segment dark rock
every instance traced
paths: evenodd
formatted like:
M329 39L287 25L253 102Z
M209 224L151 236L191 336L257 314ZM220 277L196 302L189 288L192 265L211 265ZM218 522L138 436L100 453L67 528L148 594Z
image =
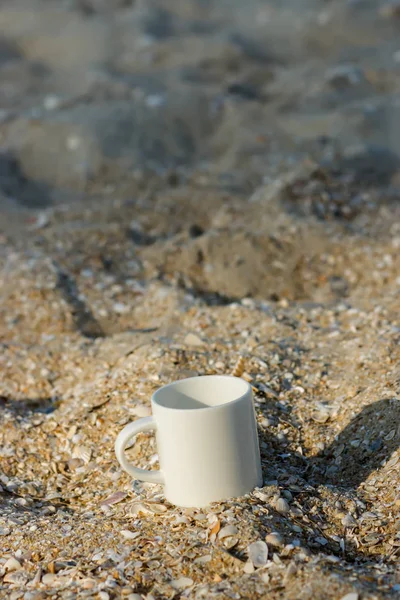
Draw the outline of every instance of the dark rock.
M191 238L196 238L204 234L204 229L200 226L196 224L194 224L189 227L189 234Z

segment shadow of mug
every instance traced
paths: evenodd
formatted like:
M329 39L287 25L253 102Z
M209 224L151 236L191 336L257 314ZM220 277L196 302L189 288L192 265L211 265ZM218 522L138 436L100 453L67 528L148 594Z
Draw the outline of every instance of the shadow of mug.
M346 487L357 488L375 470L380 468L384 463L400 445L400 399L392 398L377 401L363 408L337 436L333 442L316 456L308 460L307 472L308 478L320 483L340 485Z

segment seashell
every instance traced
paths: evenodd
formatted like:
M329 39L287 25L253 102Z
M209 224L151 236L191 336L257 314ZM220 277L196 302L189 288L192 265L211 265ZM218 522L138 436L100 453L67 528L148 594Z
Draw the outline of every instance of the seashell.
M341 523L347 528L353 528L358 526L358 523L350 513L347 513L342 519Z
M236 546L238 543L238 538L233 536L229 536L231 537L225 537L222 542L223 545L225 549L229 550Z
M5 574L4 578L3 579L3 583L10 583L19 585L23 585L27 582L28 578L26 572L22 570L17 570L19 571L13 571Z
M371 533L372 534L368 534L361 539L361 542L363 546L370 547L377 545L378 543L382 541L383 537L377 534Z
M0 527L0 536L6 536L10 534L11 533L11 529L7 528Z
M156 514L160 514L165 513L168 509L166 508L168 507L163 504L154 503L150 503L146 505L150 513Z
M284 541L282 536L277 532L272 532L268 534L267 533L265 540L267 544L276 547L280 547L284 545Z
M283 549L281 553L281 557L286 557L291 555L295 547L293 544L287 544Z
M197 335L192 333L188 333L185 337L183 343L188 346L202 346L204 345L204 341Z
M253 494L255 497L263 502L267 502L269 499L269 495L259 490L255 490L253 493Z
M40 583L42 575L42 569L39 567L36 572L36 573L34 577L29 583L29 587L34 587L38 584Z
M82 588L87 589L93 589L96 584L96 582L94 579L90 578L86 578L82 580L81 580L80 584Z
M218 538L221 540L227 537L229 537L237 534L238 533L238 529L234 526L233 525L229 525L224 527L220 530L218 534Z
M175 589L175 590L180 591L192 586L194 582L191 578L185 577L180 577L179 579L173 580L168 583Z
M245 564L243 570L246 574L250 574L254 572L254 566L250 559Z
M181 515L176 515L175 518L174 524L178 525L181 524L190 524L191 520L187 516Z
M123 537L129 540L131 540L135 539L140 536L140 532L133 532L129 530L121 530L120 532Z
M212 526L210 530L210 534L213 535L217 535L220 530L221 524L219 520L217 519L215 523Z
M194 564L201 564L199 565L205 564L211 561L212 560L212 556L210 555L204 555L199 557L194 560Z
M207 519L207 515L203 513L199 513L199 514L194 515L194 517L193 517L195 521L203 521Z
M128 495L127 492L117 491L110 496L102 502L101 503L102 506L110 506L118 503L125 499Z
M327 422L330 418L330 413L327 411L321 410L313 413L311 417L315 422L322 424Z
M236 362L232 371L232 376L237 377L242 377L240 376L244 373L245 367L245 361L242 355L239 355L239 356Z
M247 549L248 555L250 560L254 567L262 567L266 565L268 558L268 548L267 544L263 541L256 541L249 545Z
M283 579L283 584L286 585L291 577L296 574L297 570L297 567L295 562L293 561L291 561L286 571L285 575Z
M73 458L68 461L68 467L70 471L76 470L77 469L81 467L85 464L83 460L80 458Z
M278 498L275 503L275 507L276 511L283 515L288 514L290 511L290 507L287 501L283 498Z
M356 592L351 592L353 593L349 593L342 597L340 600L358 600L359 598L359 594Z
M51 573L46 573L48 574L43 575L42 579L42 583L45 585L54 585L60 582L56 575Z
M361 515L360 520L364 521L367 520L374 520L378 518L378 517L375 513L367 511Z
M129 410L129 413L139 418L151 415L151 408L148 406L139 404Z
M9 572L12 571L16 571L22 568L22 566L20 562L15 558L14 557L10 557L5 563L3 566L4 566L5 570Z
M92 455L92 453L91 449L86 446L78 445L76 445L72 453L72 457L75 458L81 459L85 464L89 463Z
M389 460L386 464L385 467L387 468L391 468L395 466L399 461L400 460L400 456L395 456Z
M142 503L133 503L129 512L133 516L141 514L147 515L154 514L161 514L167 512L167 507L163 504L150 503L146 504Z

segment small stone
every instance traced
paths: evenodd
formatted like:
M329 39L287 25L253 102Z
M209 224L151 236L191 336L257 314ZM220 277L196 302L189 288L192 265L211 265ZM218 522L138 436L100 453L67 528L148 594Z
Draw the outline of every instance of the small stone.
M278 498L275 504L275 508L280 514L284 515L289 513L290 511L290 507L288 501L283 498Z
M48 110L53 110L57 109L60 105L60 98L55 95L49 95L44 98L43 104L45 109Z
M341 88L352 85L355 85L363 81L364 77L363 71L358 67L354 65L349 64L347 65L339 65L328 70L325 77L327 82L333 86L339 88Z
M113 305L113 309L115 313L120 314L125 314L129 312L130 311L130 307L128 305L121 302L115 302Z
M325 538L321 536L315 538L315 542L319 544L320 545L324 546L328 544L328 540Z
M267 563L268 557L268 548L267 544L263 541L256 541L249 545L247 549L249 559L253 565L253 566L257 568L262 567Z
M136 593L132 593L127 596L127 600L144 600L142 595Z
M22 566L20 562L15 558L14 557L10 557L6 562L4 565L4 568L7 572L16 571L22 568Z
M99 600L109 600L110 597L108 593L104 591L100 591L98 594L98 596Z
M349 593L342 597L340 600L358 600L359 598L359 594L356 592L351 592L353 593Z
M11 532L12 531L8 528L6 528L0 527L0 536L6 536L10 534Z
M190 346L200 346L204 345L204 343L202 339L198 336L192 333L188 333L185 337L184 340L184 344Z
M192 224L189 228L189 236L192 238L196 238L202 236L204 233L204 229L200 226L196 224Z

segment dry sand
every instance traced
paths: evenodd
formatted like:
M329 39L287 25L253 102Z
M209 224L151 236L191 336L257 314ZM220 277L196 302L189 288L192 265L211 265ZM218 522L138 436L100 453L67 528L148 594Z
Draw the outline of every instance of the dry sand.
M400 6L394 2L273 2L82 0L3 0L0 9L0 239L1 341L0 424L0 599L77 598L147 600L172 598L354 600L398 598L400 589L400 365L400 141ZM253 384L266 485L247 497L214 505L206 510L180 510L165 502L161 487L133 482L119 467L112 448L117 433L128 421L149 414L151 393L162 384L187 376L234 372ZM158 467L154 439L146 433L128 453L139 467Z

